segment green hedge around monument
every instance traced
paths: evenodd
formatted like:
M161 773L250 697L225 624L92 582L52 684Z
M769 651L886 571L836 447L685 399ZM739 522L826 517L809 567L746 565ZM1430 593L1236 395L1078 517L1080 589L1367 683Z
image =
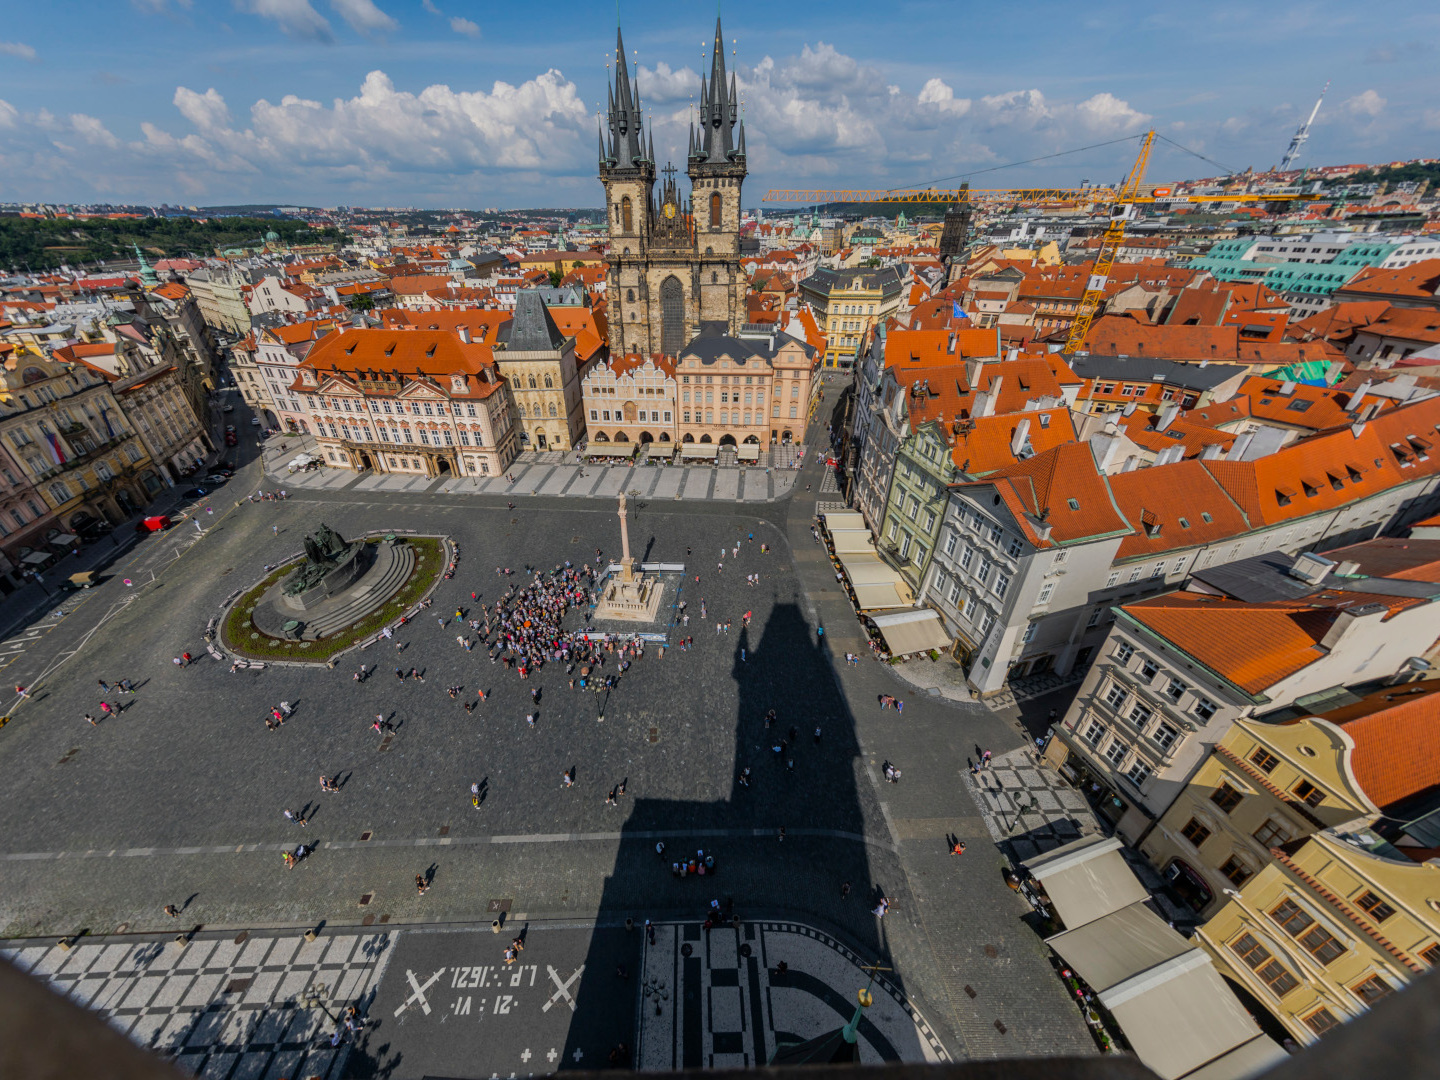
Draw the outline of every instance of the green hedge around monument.
M323 662L375 633L398 618L410 607L420 600L444 571L444 549L441 541L431 537L407 537L403 540L415 551L416 561L410 575L397 593L378 610L332 636L312 642L293 642L267 635L254 626L250 616L257 601L274 584L295 570L301 560L293 560L278 568L236 600L225 618L221 643L236 654L247 658L304 662ZM378 543L380 538L368 538L366 543Z

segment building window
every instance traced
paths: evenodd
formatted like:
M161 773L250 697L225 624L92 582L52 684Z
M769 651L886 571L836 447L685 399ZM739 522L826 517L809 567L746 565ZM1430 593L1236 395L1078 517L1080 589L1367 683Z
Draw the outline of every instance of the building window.
M1023 543L1018 539L1012 538L1007 545L1007 551L1010 556L1017 559L1021 554L1023 550Z
M995 595L999 598L1003 599L1011 580L1009 576L1003 573L997 573L993 588Z
M1249 757L1250 762L1266 774L1270 774L1278 764L1280 759L1262 747L1257 747Z
M1377 975L1373 975L1362 982L1352 987L1352 991L1362 1002L1371 1007L1395 990L1384 979Z
M1095 721L1091 721L1088 726L1083 736L1084 740L1091 745L1092 748L1098 747L1099 743L1103 740L1107 730L1104 726Z
M1145 704L1137 702L1130 710L1128 719L1136 728L1142 730L1149 722L1153 715L1153 710Z
M967 546L961 549L960 566L965 570L969 571L973 558L973 549Z
M590 417L591 421L598 421L598 410L594 409L590 409Z
M1169 682L1165 691L1166 696L1173 702L1178 703L1183 696L1187 689L1186 685L1182 682L1172 678Z
M1104 755L1117 769L1128 753L1128 747L1121 739L1117 738L1111 742Z
M1252 875L1253 871L1236 857L1232 855L1220 868L1220 873L1238 888Z
M960 594L961 588L958 578L951 581L948 593L948 602L954 605L957 601Z
M1222 782L1212 794L1209 800L1228 816L1238 806L1243 799L1243 794L1227 783Z
M1192 817L1180 832L1182 836L1197 848L1212 834L1210 829L1203 824L1197 819Z
M1327 930L1318 924L1308 913L1292 900L1285 900L1271 910L1270 917L1293 938L1298 942L1322 964L1328 964L1345 952L1344 945Z
M1151 774L1151 770L1149 766L1143 762L1136 761L1126 773L1127 778L1135 785L1137 789L1142 787Z
M945 555L950 556L953 554L957 540L956 534L952 533L948 533L945 539L943 547Z
M1236 954L1277 997L1283 997L1298 985L1296 978L1273 958L1272 954L1249 933L1244 933L1229 946Z
M1294 832L1287 823L1280 819L1272 817L1267 820L1253 835L1256 840L1267 849L1288 843L1294 836Z
M1340 1026L1339 1022L1327 1008L1323 1007L1303 1018L1303 1021L1316 1036L1322 1036L1331 1030Z
M1385 921L1395 913L1394 909L1375 893L1367 891L1356 900L1356 904L1372 918L1377 923Z
M1132 645L1122 641L1117 647L1114 654L1116 661L1122 665L1127 665L1135 651Z
M1207 721L1214 716L1218 708L1216 704L1205 697L1197 695L1192 707L1194 712L1203 720Z
M1440 966L1440 942L1429 946L1420 952L1421 956L1431 967Z
M1178 737L1178 731L1170 725L1161 722L1151 736L1153 740L1162 751L1168 751Z
M1146 657L1142 659L1139 672L1142 678L1148 683L1152 681L1158 673L1158 667L1152 659Z
M1053 594L1055 586L1053 582L1048 582L1043 585L1041 590L1037 597L1036 604L1038 605L1047 603Z
M1292 790L1294 795L1311 807L1316 807L1324 801L1325 796L1323 791L1306 781L1300 781Z
M1120 575L1118 571L1117 572L1113 572L1108 576L1105 584L1105 588L1113 587L1118 581Z
M1117 713L1129 696L1127 692L1121 685L1115 684L1109 688L1104 699Z

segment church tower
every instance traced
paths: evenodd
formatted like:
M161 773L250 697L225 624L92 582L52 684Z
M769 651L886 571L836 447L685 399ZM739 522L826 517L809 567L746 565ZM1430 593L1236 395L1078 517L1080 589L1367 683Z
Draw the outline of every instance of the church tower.
M657 192L652 135L645 134L637 84L631 81L618 29L615 82L610 88L608 134L601 132L599 174L605 188L609 245L607 280L610 352L617 356L628 353L677 355L701 331L737 335L744 323L746 282L740 266L741 185L746 174L744 125L738 116L737 86L733 75L727 79L720 22L717 18L712 69L708 82L702 76L699 124L691 126L687 166L692 191L686 200L675 181L677 169L667 165L663 184Z
M603 130L600 137L599 175L605 189L610 251L608 259L607 282L611 354L617 356L627 352L650 353L646 289L644 272L651 225L650 212L655 176L652 135L647 144L637 82L630 80L621 32L617 26L615 81L609 88L608 141Z
M745 320L746 281L740 267L741 186L747 173L744 124L738 117L737 86L734 74L727 78L721 22L717 16L709 82L702 75L698 129L692 125L687 173L691 180L699 274L697 285L700 323L714 325L723 322L726 334L737 335Z

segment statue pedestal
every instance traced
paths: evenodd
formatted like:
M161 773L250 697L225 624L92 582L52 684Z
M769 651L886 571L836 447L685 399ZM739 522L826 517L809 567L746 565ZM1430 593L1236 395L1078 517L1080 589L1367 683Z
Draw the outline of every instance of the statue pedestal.
M664 590L658 578L649 578L642 573L635 573L632 560L626 560L622 565L621 573L605 584L595 614L596 621L608 619L635 622L651 622L655 620Z

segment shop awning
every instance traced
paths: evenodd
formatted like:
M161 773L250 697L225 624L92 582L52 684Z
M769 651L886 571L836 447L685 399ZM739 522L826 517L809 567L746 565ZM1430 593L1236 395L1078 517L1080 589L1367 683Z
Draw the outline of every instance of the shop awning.
M602 457L625 458L633 457L639 444L629 443L589 443L584 452L587 456Z
M1088 837L1022 863L1044 888L1067 930L1046 940L1049 947L1092 988L1121 1028L1140 1061L1165 1080L1235 1080L1255 1074L1286 1056L1278 1044L1263 1034L1217 972L1208 954L1183 937L1144 904L1149 896L1120 854L1121 844L1113 838Z
M315 460L312 456L307 453L302 453L293 458L289 463L290 468L301 467L310 463Z
M946 650L952 641L936 612L926 609L874 616L871 621L879 628L891 655L896 656L936 649Z
M47 542L53 545L66 546L78 543L79 537L73 534L60 534L50 538Z
M873 552L874 548L872 537L869 529L832 529L830 534L834 550L837 555L850 553Z
M846 510L829 512L824 515L826 529L832 532L841 529L861 529L866 527L863 516L859 512Z
M737 447L737 456L740 461L758 461L760 452L760 447L756 444L742 444Z
M1122 845L1115 838L1091 837L1075 841L1029 860L1023 864L1042 885L1060 919L1069 930L1077 929L1096 919L1147 898L1149 894L1130 869L1120 852Z
M718 454L719 446L715 444L681 443L680 448L682 459L714 459Z
M1216 1070L1218 1058L1231 1058L1230 1068L1207 1073L1214 1078L1247 1076L1258 1060L1262 1065L1286 1056L1279 1046L1265 1037L1214 968L1209 955L1176 932L1141 902L1046 940L1055 953L1097 992L1100 1001L1115 1018L1141 1061L1166 1080L1191 1076L1201 1067Z
M43 552L33 551L22 558L23 563L37 564L48 561L53 557L51 553Z
M910 601L902 597L893 582L852 585L858 609L862 611L872 611L910 607Z

